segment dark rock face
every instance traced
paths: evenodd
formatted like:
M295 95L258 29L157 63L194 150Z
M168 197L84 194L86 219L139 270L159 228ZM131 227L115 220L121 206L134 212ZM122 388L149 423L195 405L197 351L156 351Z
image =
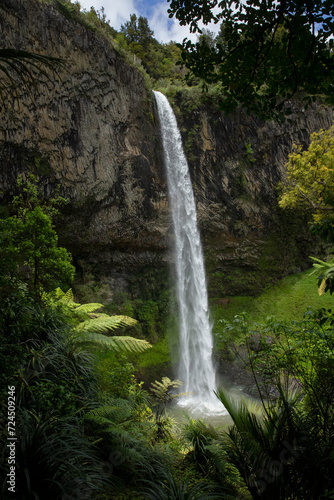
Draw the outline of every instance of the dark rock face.
M291 113L285 123L281 124L271 121L266 122L238 111L228 116L223 115L217 108L208 104L197 107L196 113L192 111L181 92L175 96L176 110L189 160L197 202L198 217L203 237L210 296L218 296L233 294L245 294L258 291L266 284L289 273L298 271L309 266L308 256L317 252L315 242L308 231L306 217L293 211L282 211L277 202L279 183L285 179L285 164L294 144L300 143L307 147L312 133L332 126L333 111L316 102L306 110L297 101L290 103Z
M39 74L37 90L18 89L19 101L11 88L4 89L5 102L1 103L0 126L0 194L3 203L7 203L15 189L17 174L32 172L36 175L47 197L60 185L60 193L71 201L59 227L60 243L71 251L75 259L83 259L97 264L100 273L116 278L116 286L126 288L136 275L146 269L160 269L167 266L169 242L171 235L169 213L158 120L151 92L147 91L142 73L117 52L106 39L61 14L53 7L34 0L3 0L0 9L1 45L61 58L65 62L56 73L49 73L49 79ZM284 176L284 164L294 142L301 141L307 144L311 132L331 126L333 112L317 104L307 111L296 109L291 122L280 126L272 122L265 123L239 112L227 117L213 107L186 114L177 98L174 103L189 159L207 263L210 293L214 296L254 291L268 275L277 277L296 270L296 262L303 263L311 251L308 233L301 230L302 220L281 213L277 206L276 185Z
M13 191L18 173L36 173L47 197L59 185L62 195L70 199L70 206L60 227L61 241L76 256L105 261L105 266L114 265L124 267L131 273L134 267L155 261L166 248L165 234L168 222L163 164L161 157L159 127L154 114L152 96L147 92L142 74L120 56L108 41L86 28L65 17L54 8L34 0L5 0L1 6L1 46L17 48L61 58L65 63L48 79L38 74L38 89L30 92L18 89L19 105L11 89L6 94L0 117L1 192L5 201Z

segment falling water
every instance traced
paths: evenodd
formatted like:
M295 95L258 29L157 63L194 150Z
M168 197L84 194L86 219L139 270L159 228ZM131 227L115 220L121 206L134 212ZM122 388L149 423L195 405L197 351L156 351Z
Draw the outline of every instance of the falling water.
M212 357L213 342L208 307L208 302L205 273L201 243L197 223L196 208L188 166L182 145L181 137L173 111L166 97L159 92L154 92L160 121L169 194L175 239L175 262L177 286L177 295L179 310L180 358L178 376L183 383L182 390L190 395L181 399L179 404L203 413L212 412L227 413L214 394L216 389L215 372Z

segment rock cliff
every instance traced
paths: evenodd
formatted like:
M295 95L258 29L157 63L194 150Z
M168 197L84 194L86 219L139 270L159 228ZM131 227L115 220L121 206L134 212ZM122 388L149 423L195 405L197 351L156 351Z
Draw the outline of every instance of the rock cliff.
M147 271L167 269L171 230L158 120L152 95L139 68L129 63L106 38L67 17L52 6L35 0L3 0L0 7L1 46L15 48L60 58L64 62L55 73L49 72L49 77L39 75L37 89L18 88L18 100L11 88L3 89L4 100L1 104L0 121L0 194L2 204L7 204L14 192L18 173L34 172L47 197L59 186L61 194L71 201L59 225L60 242L72 252L76 263L79 259L96 264L97 271L110 278L110 285L116 289L134 289L136 278ZM268 276L279 277L305 264L312 242L300 219L280 212L276 199L276 185L284 176L284 164L293 142L308 143L310 132L331 126L333 112L317 103L306 111L296 105L290 121L283 125L258 120L239 112L227 117L212 104L190 106L182 91L174 95L173 100L189 160L206 256L211 296L253 292Z
M260 290L264 284L286 274L299 271L310 265L308 255L316 253L315 242L308 229L306 217L293 211L283 211L278 206L277 199L280 185L286 176L285 164L294 144L308 145L311 133L332 126L333 110L317 102L305 109L297 100L288 103L290 113L284 123L269 121L265 122L255 117L244 114L240 111L227 116L223 115L208 96L202 103L195 92L190 98L181 91L173 94L179 125L182 131L196 194L199 222L202 230L211 295L216 296L232 293L247 293L251 290Z

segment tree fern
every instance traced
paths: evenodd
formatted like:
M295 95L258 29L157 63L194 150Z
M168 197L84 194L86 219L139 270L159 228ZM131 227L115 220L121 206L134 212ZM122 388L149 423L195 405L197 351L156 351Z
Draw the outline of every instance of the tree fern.
M134 319L126 316L110 316L102 313L97 315L79 323L75 328L75 331L79 333L90 333L94 332L99 333L106 333L110 330L114 330L120 328L129 326L133 326L138 322Z
M112 465L116 467L116 473L122 475L125 470L129 476L141 478L147 475L152 476L157 465L161 465L162 458L160 453L156 453L148 443L146 434L147 426L133 421L133 411L136 402L119 398L108 400L108 404L90 411L85 416L86 419L98 425L100 430L96 431L103 439L104 445L110 452L109 458Z
M146 340L138 339L132 337L126 336L116 336L110 337L97 333L84 332L77 337L73 337L73 342L75 345L92 344L96 347L105 347L119 352L124 351L136 353L142 352L148 348L152 347Z
M180 396L180 394L174 395L169 392L171 388L179 388L183 383L179 380L175 380L171 381L168 377L163 377L161 382L157 381L151 383L151 390L154 394L156 398L159 402L166 402L166 403L171 401L176 397Z
M98 423L102 423L110 425L114 425L115 423L119 423L131 417L132 406L130 402L126 400L121 399L117 399L113 401L112 400L112 404L106 405L92 410L84 416L89 419Z
M68 290L65 294L59 287L53 295L46 298L49 300L53 300L57 303L62 305L68 309L71 316L75 318L76 323L73 329L72 341L74 345L82 346L87 345L106 348L114 350L118 352L124 351L138 353L152 347L146 340L138 339L128 336L107 336L107 334L117 329L136 325L137 320L124 315L110 316L99 311L104 307L103 304L97 303L80 304L75 302L72 290Z

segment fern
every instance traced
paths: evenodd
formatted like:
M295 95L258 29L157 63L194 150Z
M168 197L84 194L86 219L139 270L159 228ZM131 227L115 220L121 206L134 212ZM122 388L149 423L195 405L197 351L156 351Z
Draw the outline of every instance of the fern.
M309 257L314 261L313 266L314 270L310 274L318 273L318 291L319 295L323 295L328 289L332 295L333 292L334 268L334 258L326 262L314 257Z
M126 316L111 316L104 314L100 314L95 317L86 320L81 322L75 327L75 331L79 333L90 333L94 332L99 333L106 333L110 330L114 330L122 327L133 326L138 322L134 319Z
M132 337L126 336L118 336L108 337L104 335L97 333L83 332L74 342L76 345L81 344L93 344L97 347L105 347L114 350L118 352L125 351L135 353L143 352L147 349L153 347L146 340L138 339Z
M111 337L104 335L119 328L135 326L138 321L125 315L110 316L104 313L98 311L104 307L103 304L97 303L79 304L74 302L73 291L70 289L65 293L58 287L52 296L49 295L46 300L55 299L58 303L62 304L70 310L72 315L76 318L77 323L73 328L73 335L71 340L74 345L93 345L96 347L105 347L120 352L125 351L135 353L141 352L153 346L146 341L128 336L115 336Z
M181 386L182 382L178 380L171 381L168 377L163 377L162 382L156 381L151 384L151 390L154 394L157 400L162 402L163 401L170 401L176 397L180 396L180 394L174 395L170 394L169 391L172 388L177 388Z
M75 313L80 313L89 314L95 312L104 307L103 304L97 303L90 303L86 304L82 304L80 305L76 304L75 311Z
M119 398L114 398L107 401L107 404L101 407L93 409L86 414L85 418L94 423L99 425L99 430L95 431L96 435L103 436L103 441L110 451L110 459L111 463L115 468L114 473L117 473L117 467L121 467L119 471L126 470L128 475L136 479L141 479L145 476L152 477L156 468L161 465L162 455L154 451L147 441L147 426L141 426L137 422L133 422L132 412L135 407L135 402ZM112 459L116 457L116 462Z
M113 404L97 408L87 413L85 417L99 423L103 421L103 423L110 425L114 425L115 423L119 423L131 417L132 406L128 401L121 399L117 399L111 403Z

